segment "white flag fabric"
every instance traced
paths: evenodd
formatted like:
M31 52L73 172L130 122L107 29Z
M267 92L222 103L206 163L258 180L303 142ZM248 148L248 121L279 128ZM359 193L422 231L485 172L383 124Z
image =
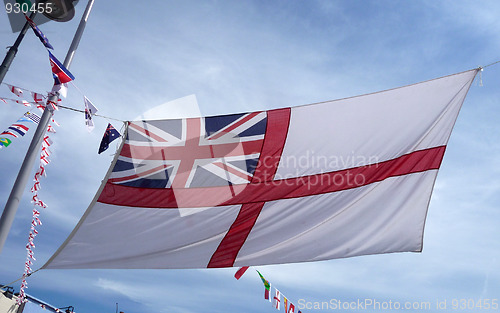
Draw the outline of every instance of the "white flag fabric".
M275 288L275 294L273 300L273 307L278 310L280 310L280 305L281 299L280 301L281 295L279 290Z
M22 97L23 93L23 90L21 88L7 84L6 84L10 91L14 94L19 97Z
M44 99L45 97L41 94L35 92L31 92L31 94L33 98L34 101L38 104L44 104Z
M94 129L94 125L93 121L92 116L96 114L98 110L89 99L85 96L84 95L85 113L85 123L89 132L90 132Z
M68 87L67 83L63 83L61 84L54 84L51 91L53 93L57 92L60 96L66 98L67 96L67 91Z
M476 69L408 86L356 97L310 105L259 112L200 118L128 122L126 137L98 193L72 233L43 268L193 268L246 266L314 261L393 252L421 252L424 224L432 190L454 123L476 73Z

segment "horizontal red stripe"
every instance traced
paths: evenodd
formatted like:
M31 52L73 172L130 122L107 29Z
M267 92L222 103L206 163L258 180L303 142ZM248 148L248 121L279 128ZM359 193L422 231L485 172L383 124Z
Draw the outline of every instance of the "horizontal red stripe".
M271 201L281 199L302 197L345 190L359 187L384 180L391 177L406 175L435 169L439 169L446 147L440 146L407 154L392 160L364 166L326 173L280 180L266 181L253 180L249 185L232 185L233 189L239 191L235 197L228 197L229 186L198 188L161 189L152 189L131 187L107 183L98 200L99 202L123 206L158 208L177 208L177 202L182 203L182 207L206 207Z
M224 157L248 155L260 152L262 146L263 140L253 140L234 143L221 144L203 145L198 146L194 145L190 145L189 147L181 146L137 146L128 144L124 144L121 153L122 156L130 158L153 160L181 160L187 157L191 159L214 158L220 158Z
M29 129L27 126L20 124L12 124L13 127L16 127L24 129L26 131L30 130Z

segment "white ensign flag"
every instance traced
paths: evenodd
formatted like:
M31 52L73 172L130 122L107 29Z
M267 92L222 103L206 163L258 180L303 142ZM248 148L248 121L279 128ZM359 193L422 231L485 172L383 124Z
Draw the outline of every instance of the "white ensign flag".
M72 233L43 268L197 268L242 266L314 261L390 252L421 251L426 214L435 180L456 118L477 70L469 71L403 87L356 97L310 105L266 111L199 118L128 122L126 137L97 195Z

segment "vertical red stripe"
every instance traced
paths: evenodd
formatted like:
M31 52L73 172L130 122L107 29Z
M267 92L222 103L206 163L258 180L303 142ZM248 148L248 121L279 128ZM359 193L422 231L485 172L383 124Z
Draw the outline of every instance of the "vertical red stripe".
M259 162L255 171L253 179L259 181L272 180L276 172L283 149L288 131L290 116L290 108L268 111L267 116L267 121L266 132L262 149L259 158ZM207 266L208 268L229 267L233 266L235 260L241 248L245 242L253 227L265 203L266 202L258 202L254 203L243 204L237 217L216 250Z
M274 176L278 167L288 131L291 108L287 108L285 109L281 109L268 111L266 133L263 146L260 155L258 165L253 176L253 182L262 182L274 179Z
M238 215L224 238L219 245L216 251L213 255L207 267L211 268L228 267L232 266L239 251L246 240L257 219L264 204L264 202L257 203L246 204L242 206Z

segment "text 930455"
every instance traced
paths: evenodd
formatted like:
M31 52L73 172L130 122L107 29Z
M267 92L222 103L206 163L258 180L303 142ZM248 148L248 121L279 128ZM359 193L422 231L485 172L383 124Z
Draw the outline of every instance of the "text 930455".
M7 2L6 4L5 2L5 9L7 14L12 14L10 13L19 14L26 14L30 12L47 13L51 13L53 9L51 3L34 3L32 4L28 2L24 2L20 3L21 2L11 3Z

